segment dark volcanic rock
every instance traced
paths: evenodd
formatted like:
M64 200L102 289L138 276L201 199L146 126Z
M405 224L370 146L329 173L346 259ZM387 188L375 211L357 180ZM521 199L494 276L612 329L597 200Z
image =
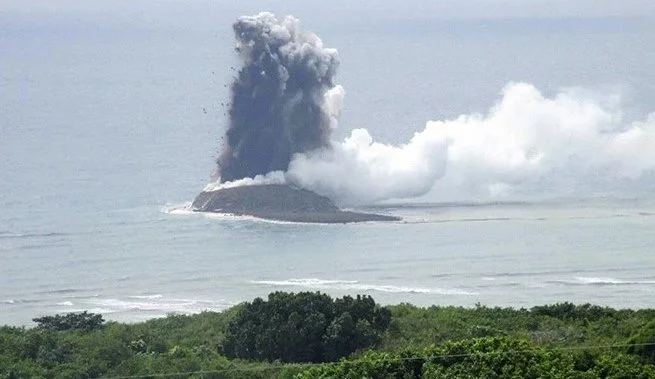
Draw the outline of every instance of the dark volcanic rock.
M296 222L319 223L346 223L370 221L397 221L401 218L391 216L343 211L333 204L328 198L307 190L294 188L284 185L251 185L200 193L193 202L192 207L194 211L226 213L238 215L246 215L266 219Z

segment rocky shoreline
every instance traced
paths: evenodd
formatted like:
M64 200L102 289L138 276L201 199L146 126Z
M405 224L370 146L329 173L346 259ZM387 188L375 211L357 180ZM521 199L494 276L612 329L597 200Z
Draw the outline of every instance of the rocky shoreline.
M400 221L400 217L341 210L328 198L307 190L294 188L286 185L252 185L209 191L203 191L195 198L192 204L193 211L204 212L227 213L242 216L250 216L270 220L306 223L350 223L376 221Z

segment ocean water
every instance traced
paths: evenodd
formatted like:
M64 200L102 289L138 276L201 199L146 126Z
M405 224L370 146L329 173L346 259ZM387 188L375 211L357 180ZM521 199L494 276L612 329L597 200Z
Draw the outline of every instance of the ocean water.
M190 8L186 24L169 15L143 22L115 22L61 17L47 20L27 14L4 18L0 49L0 324L29 324L33 316L88 309L115 320L136 321L178 312L187 313L219 309L275 291L321 290L334 295L365 293L384 303L525 306L561 301L588 302L619 307L652 307L655 288L655 199L648 196L618 196L595 192L583 197L552 198L549 187L530 199L443 201L436 192L415 202L388 202L371 210L403 216L403 222L350 225L309 225L272 222L221 215L191 214L185 207L209 180L225 120L227 89L235 62L230 24L242 9ZM647 18L445 20L427 13L420 20L386 10L368 18L336 11L318 15L306 10L300 13L303 24L339 50L342 62L338 79L348 92L337 139L353 128L366 127L379 141L402 144L428 121L488 110L509 81L527 81L547 93L574 86L620 96L625 119L642 119L655 108L655 22Z

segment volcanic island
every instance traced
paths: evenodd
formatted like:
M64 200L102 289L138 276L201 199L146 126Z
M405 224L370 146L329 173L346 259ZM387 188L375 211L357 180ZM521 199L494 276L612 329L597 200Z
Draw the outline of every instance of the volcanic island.
M400 221L400 217L342 210L338 207L328 198L307 190L279 184L267 184L244 186L201 192L192 203L192 210L198 212L209 212L230 214L240 216L251 216L263 219L289 222L308 223L323 223L328 224L379 221Z
M216 212L272 220L307 223L348 223L372 221L399 221L399 217L343 210L336 206L331 199L314 192L288 185L265 183L228 187L223 184L278 171L287 172L295 155L331 148L330 135L338 123L343 89L334 82L339 59L336 49L326 48L318 36L301 29L299 21L291 17L278 19L272 14L264 12L257 15L240 17L233 25L237 45L236 52L242 64L230 87L231 100L227 105L228 125L217 162L221 188L201 192L192 203L192 210L199 212Z

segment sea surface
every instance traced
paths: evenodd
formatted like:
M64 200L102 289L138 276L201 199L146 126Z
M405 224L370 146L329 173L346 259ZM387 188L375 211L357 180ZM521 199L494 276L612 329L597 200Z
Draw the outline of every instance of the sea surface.
M401 222L348 225L311 225L273 222L226 215L193 214L185 208L210 179L224 126L229 83L235 66L230 21L251 9L194 7L183 17L156 10L146 22L139 18L116 21L59 15L3 14L0 48L0 324L29 325L34 316L89 309L113 320L136 321L177 313L220 310L274 291L324 291L333 295L368 294L385 304L529 306L563 301L595 303L617 307L655 307L655 197L592 193L587 196L551 198L549 187L529 199L445 201L436 192L418 200L385 203L366 210L402 216ZM421 19L388 9L369 17L335 11L318 14L305 10L298 12L306 28L316 31L328 46L338 48L342 61L338 79L346 90L346 101L337 140L356 127L366 127L377 139L391 144L406 141L428 121L488 110L496 102L503 87L510 81L527 81L550 95L567 86L620 95L625 120L642 119L655 109L655 21L647 18L616 18L450 20L426 13Z

